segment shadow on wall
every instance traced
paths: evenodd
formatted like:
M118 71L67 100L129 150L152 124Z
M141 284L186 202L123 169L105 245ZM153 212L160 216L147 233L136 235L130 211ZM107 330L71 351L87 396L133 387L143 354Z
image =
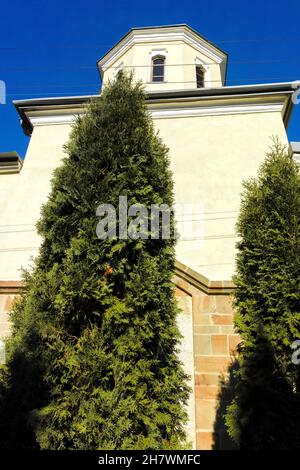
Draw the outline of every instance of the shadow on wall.
M0 450L22 450L26 449L37 450L38 446L35 439L33 420L34 415L33 410L40 408L44 403L44 390L41 378L42 374L40 364L32 358L28 358L22 350L14 353L14 356L10 363L10 374L6 366L0 366ZM32 418L30 416L31 412Z
M214 424L213 443L213 450L238 450L238 447L229 435L225 423L225 415L227 406L230 404L233 398L233 393L235 386L235 380L234 374L237 369L238 365L237 361L233 358L231 365L229 367L227 376L222 376L220 382L220 389L217 400L218 400L218 404L216 412L216 419Z
M233 360L228 371L228 376L221 381L214 430L214 441L213 450L237 449L226 431L225 418L226 408L231 403L234 391L237 392L236 396L238 411L239 433L239 449L244 450L300 450L300 367L288 360L288 353L283 349L275 350L269 339L269 332L266 333L263 323L258 323L254 344L243 348L243 365L240 373L243 377L243 381L238 381L236 372L239 366L237 360Z

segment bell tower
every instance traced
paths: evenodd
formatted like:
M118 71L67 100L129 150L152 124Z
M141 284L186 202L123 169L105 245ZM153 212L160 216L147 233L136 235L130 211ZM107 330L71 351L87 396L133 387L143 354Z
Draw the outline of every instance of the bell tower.
M113 80L120 70L134 71L135 77L143 82L147 91L153 92L203 88L215 88L223 86L225 81L227 62L227 54L187 25L180 25L139 28L133 28L110 50L97 63L104 87L108 80Z

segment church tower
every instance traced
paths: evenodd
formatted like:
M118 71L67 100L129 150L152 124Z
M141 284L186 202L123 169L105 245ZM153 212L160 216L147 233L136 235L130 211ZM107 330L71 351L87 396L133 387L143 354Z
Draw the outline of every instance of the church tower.
M227 62L227 54L187 25L182 25L140 28L133 28L111 49L97 62L103 85L114 78L120 70L134 71L136 78L141 80L145 86L146 91L153 92L168 91L182 89L209 88L222 87L225 82Z

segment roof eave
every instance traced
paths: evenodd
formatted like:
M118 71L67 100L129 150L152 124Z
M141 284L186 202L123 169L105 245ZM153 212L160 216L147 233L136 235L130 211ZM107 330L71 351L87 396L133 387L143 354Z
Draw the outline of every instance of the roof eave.
M208 44L222 55L223 55L223 64L225 64L225 70L227 69L228 53L223 50L211 41L199 33L195 29L184 23L182 24L178 24L157 26L137 27L132 28L123 36L119 39L115 45L110 48L107 52L96 61L96 65L98 69L101 79L103 78L103 73L102 64L105 58L111 55L111 52L135 32L146 30L165 29L169 28L169 29L178 27L179 28L185 28L191 32L195 35L200 39Z
M23 164L23 162L21 158L17 152L16 151L13 151L9 152L1 152L0 155L0 174L15 174L20 172L22 168Z
M227 86L216 88L191 89L187 90L185 89L172 91L146 92L146 100L151 101L164 100L168 99L218 97L226 96L226 97L242 95L266 94L279 93L286 93L289 97L283 122L287 125L293 108L292 95L296 89L295 82L284 82L282 83L261 84L249 85ZM56 97L13 101L21 119L21 124L26 135L31 135L33 127L26 113L32 110L49 107L53 108L59 106L86 105L90 100L100 98L100 95L87 95L83 96L78 96Z

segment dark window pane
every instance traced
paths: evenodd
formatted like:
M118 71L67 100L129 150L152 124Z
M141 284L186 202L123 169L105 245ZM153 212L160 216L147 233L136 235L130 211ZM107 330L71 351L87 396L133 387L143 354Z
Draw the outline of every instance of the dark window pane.
M197 88L201 88L204 87L204 71L201 66L196 66L196 82Z
M165 58L161 57L157 57L152 59L152 81L155 82L164 81L164 74Z

